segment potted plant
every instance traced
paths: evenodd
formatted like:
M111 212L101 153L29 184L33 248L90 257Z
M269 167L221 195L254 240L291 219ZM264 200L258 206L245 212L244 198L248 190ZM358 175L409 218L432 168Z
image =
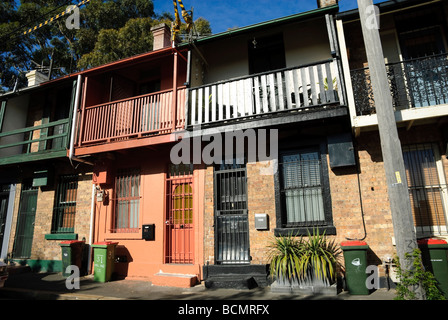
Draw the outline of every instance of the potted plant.
M318 230L313 229L313 234L308 233L308 237L305 241L302 237L295 237L291 235L274 239L270 246L269 257L271 276L276 279L272 285L271 290L279 292L291 291L303 293L323 293L336 294L336 273L340 263L339 259L341 254L341 250L336 244L334 240L329 240L326 236L324 231L321 235Z
M270 272L272 279L276 279L278 285L282 287L291 287L293 283L297 283L299 276L298 271L300 267L301 259L301 251L303 247L302 242L302 238L297 238L290 234L291 235L280 237L275 237L269 246L269 252Z

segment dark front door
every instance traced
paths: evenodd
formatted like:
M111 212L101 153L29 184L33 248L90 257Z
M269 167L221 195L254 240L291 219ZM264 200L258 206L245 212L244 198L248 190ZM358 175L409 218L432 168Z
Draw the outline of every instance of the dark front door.
M14 258L30 258L31 254L31 250L34 231L34 227L35 217L37 202L38 188L30 186L32 184L24 184L22 188L20 200L20 205L19 209L16 233L13 252Z
M248 218L247 207L247 182L245 165L222 165L215 170L215 259L217 264L246 264L250 263Z

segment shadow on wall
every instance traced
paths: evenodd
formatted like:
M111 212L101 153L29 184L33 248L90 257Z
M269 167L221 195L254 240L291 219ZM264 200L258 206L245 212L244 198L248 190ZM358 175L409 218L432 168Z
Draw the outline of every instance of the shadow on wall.
M125 246L121 245L117 245L115 251L114 278L119 279L121 279L127 277L129 264L133 261L132 257L129 251Z

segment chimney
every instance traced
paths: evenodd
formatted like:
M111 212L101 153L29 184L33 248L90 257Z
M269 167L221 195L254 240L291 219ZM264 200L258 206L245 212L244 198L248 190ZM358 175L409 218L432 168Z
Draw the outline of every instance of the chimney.
M338 4L338 0L317 0L317 4L318 8L322 8L330 6L336 5Z
M170 28L164 23L162 23L152 27L151 30L152 31L154 40L153 41L153 51L157 50L172 46L171 45L171 33Z
M28 80L28 87L35 86L33 85L38 85L43 82L48 81L48 77L44 74L36 70L32 70L26 74L26 76Z

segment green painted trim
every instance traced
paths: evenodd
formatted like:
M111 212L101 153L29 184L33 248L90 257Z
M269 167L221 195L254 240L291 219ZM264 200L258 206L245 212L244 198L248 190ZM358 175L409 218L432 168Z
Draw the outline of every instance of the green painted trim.
M65 119L59 120L35 126L18 129L13 130L2 133L0 133L0 137L4 137L7 136L12 135L29 132L41 129L52 127L58 125L64 124L68 124L69 123L69 119L67 118Z
M45 234L45 239L48 240L77 240L78 238L78 234L74 233L69 233L65 234Z
M66 157L67 155L67 150L63 149L65 150L55 151L50 150L39 152L29 153L16 155L8 157L2 158L0 160L0 165L2 165L16 163L28 162L48 159Z
M30 267L33 272L62 272L62 260L43 260L37 259L39 260L33 259L12 259L12 261L20 265L24 266L26 265Z

